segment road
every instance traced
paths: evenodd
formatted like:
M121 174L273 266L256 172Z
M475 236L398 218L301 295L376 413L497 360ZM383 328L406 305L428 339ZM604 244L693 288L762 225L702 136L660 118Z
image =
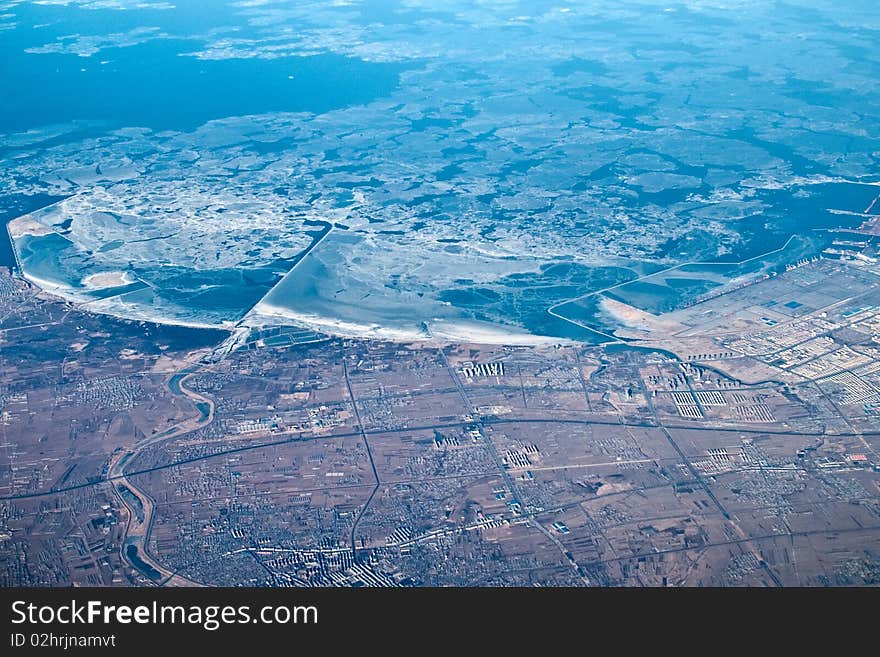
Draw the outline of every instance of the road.
M358 563L356 540L356 533L357 527L379 489L381 483L366 433L363 426L359 411L357 402L352 389L345 354L343 353L342 361L345 381L346 385L354 412L360 436L364 443L373 475L375 480L375 484L367 500L361 508L352 525L350 537L353 562Z
M315 440L328 440L362 436L360 429L356 431L312 436L300 436L234 447L211 454L198 456L134 471L127 471L126 476L131 477L150 473L198 461L296 442ZM481 424L485 426L503 426L509 424L527 423L546 424L567 424L645 428L662 428L652 422L625 422L590 419L549 418L506 418L492 417L481 419ZM693 426L664 424L663 428L681 430L726 432L740 434L771 434L823 438L828 436L820 432L774 431L752 425L735 427ZM67 491L80 489L118 480L120 476L108 476L103 478L59 488L39 492L0 496L0 500L6 501L50 496ZM382 428L363 431L366 435L404 433L455 428L460 428L466 423L462 421L411 426L403 428ZM831 434L836 437L880 436L880 431Z

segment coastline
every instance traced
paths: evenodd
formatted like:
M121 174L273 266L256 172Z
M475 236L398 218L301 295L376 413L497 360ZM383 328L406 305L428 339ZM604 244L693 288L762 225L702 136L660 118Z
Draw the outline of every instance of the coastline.
M438 319L425 322L427 329L385 327L377 324L360 324L294 312L288 309L261 302L256 305L238 322L210 323L184 320L179 318L155 315L132 308L130 313L111 307L113 299L88 299L77 295L73 289L23 272L22 277L45 294L58 298L62 302L76 304L83 311L107 316L124 321L142 322L197 329L233 332L238 328L259 328L269 326L296 326L312 330L333 337L382 340L403 343L419 342L433 344L470 343L474 344L524 346L549 346L576 343L569 339L535 335L508 329L503 326L468 320L454 321Z
M20 277L38 289L40 293L52 296L62 302L76 305L80 311L98 315L103 315L125 321L151 323L153 324L205 330L218 330L232 332L235 327L233 323L223 324L216 324L188 321L177 318L160 317L145 313L136 312L125 314L105 306L96 305L110 300L106 299L84 299L73 293L73 288L57 284L23 272Z
M475 321L430 320L425 322L426 329L385 327L377 324L361 324L297 312L260 301L239 324L250 327L267 326L266 320L282 320L287 323L334 336L367 339L380 339L402 342L501 344L520 346L544 346L573 343L573 341L549 336L541 336L510 330L498 325Z

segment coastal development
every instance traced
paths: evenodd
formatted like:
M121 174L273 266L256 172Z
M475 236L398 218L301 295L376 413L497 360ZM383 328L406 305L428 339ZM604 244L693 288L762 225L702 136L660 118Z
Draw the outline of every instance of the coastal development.
M288 0L179 2L0 0L0 586L290 587L565 586L880 586L880 6L876 2L713 0Z
M0 277L0 336L5 357L2 382L0 509L3 584L361 586L454 585L860 585L880 583L880 268L870 237L863 248L842 248L762 281L660 316L643 313L623 341L597 346L571 344L516 346L347 339L276 327L257 332L229 353L202 331L114 320L51 298L7 272Z

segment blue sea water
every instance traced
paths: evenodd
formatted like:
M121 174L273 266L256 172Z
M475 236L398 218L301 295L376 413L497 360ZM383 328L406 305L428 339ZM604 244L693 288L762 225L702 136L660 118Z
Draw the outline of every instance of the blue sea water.
M80 285L79 280L70 276L70 271L81 271L85 260L82 254L78 253L72 241L55 232L40 236L24 235L16 240L16 246L21 263L27 273L39 279L50 282L61 287L71 286L76 288Z
M0 132L17 132L40 126L76 121L99 121L110 125L189 130L213 119L275 111L323 112L356 103L364 103L384 94L396 84L399 67L383 64L373 64L336 55L319 55L291 60L271 60L257 68L242 60L203 61L177 55L185 43L174 41L157 41L101 53L111 61L105 65L91 59L84 61L74 55L0 56L0 77L15 87L18 93L0 95Z
M47 206L64 198L44 194L25 195L21 194L12 194L7 196L0 195L0 266L12 268L16 265L15 253L6 225L9 221Z
M194 56L211 32L242 41L272 36L272 25L250 23L240 4L215 1L181 3L174 11L79 9L72 4L18 6L19 26L0 32L0 79L8 93L0 93L0 135L58 124L79 123L77 138L102 136L108 128L130 126L189 131L213 119L279 111L321 114L394 96L407 72L446 77L424 96L416 83L362 123L329 130L322 159L306 152L302 161L315 162L307 195L345 211L373 193L379 199L364 219L379 236L396 236L476 217L483 246L505 241L506 231L534 223L535 231L554 232L545 218L578 212L584 220L558 228L565 256L535 272L475 283L464 271L455 287L412 293L380 274L365 281L349 281L345 252L355 237L335 234L316 253L254 264L261 243L246 245L240 266L197 271L178 261L150 267L124 261L118 266L144 282L86 294L97 300L116 295L127 304L153 308L173 319L237 320L262 298L297 312L312 312L342 321L392 324L407 312L514 324L537 334L589 340L596 309L591 292L638 278L674 263L706 258L730 267L695 268L619 286L608 295L654 313L670 310L721 284L718 279L785 265L785 260L764 262L760 255L784 246L793 235L809 236L811 244L784 256L794 258L816 254L827 241L827 228L855 228L863 219L829 213L829 208L860 212L870 203L877 187L842 182L754 191L759 208L753 215L727 222L739 236L721 235L710 212L683 233L665 238L662 210L685 215L716 190L711 174L736 182L765 174L789 181L828 174L835 160L877 158L877 130L831 126L826 109L849 106L861 90L808 78L801 61L769 82L744 62L723 59L699 38L714 19L728 37L736 19L683 10L675 17L586 20L593 32L619 35L620 46L593 59L563 56L569 44L556 40L552 28L511 22L496 31L558 58L524 88L508 87L545 55L481 53L483 61L454 61L455 46L474 47L442 31L445 21L466 21L464 17L426 9L409 25L400 17L406 3L381 0L326 16L360 12L363 25L388 25L386 48L401 25L427 42L442 33L450 50L440 49L426 62L381 63L333 53L331 46L297 57L200 59ZM81 274L96 261L59 235L21 239L18 249L33 275L80 289ZM637 224L656 222L644 251L588 266L567 261L579 237L618 230L617 216L627 214ZM147 26L162 36L123 46L125 36L89 57L70 52L34 54L28 50L70 46L78 39L126 34ZM687 136L717 137L748 152L737 164L717 164ZM433 151L443 154L445 165L408 189L397 189L395 174L407 167L421 172ZM872 72L871 52L839 44L836 52L852 59L846 74ZM271 143L255 143L248 153L267 158L303 147L287 135ZM637 174L660 171L694 182L666 187L628 183ZM370 143L372 123L387 116L397 132L385 142ZM815 126L808 139L818 153L809 157L790 137L797 125ZM393 207L411 225L382 227L386 207ZM717 135L715 122L739 112L742 124ZM658 168L641 171L626 160L653 157ZM5 233L0 240L0 264L14 262ZM113 240L95 250L109 260L123 242ZM469 248L465 240L443 238L450 254ZM832 24L803 18L820 33L832 33ZM783 33L803 25L785 11ZM69 138L63 135L42 141L36 149L47 149ZM615 212L590 214L607 196ZM0 212L7 219L27 211L26 204ZM344 24L324 26L345 42ZM0 143L0 158L24 149ZM476 126L464 141L457 138L474 117ZM645 74L637 75L642 62L656 58ZM308 233L316 243L329 227ZM274 287L299 262L297 274ZM353 158L348 141L363 144ZM871 113L872 103L860 103L859 112ZM735 36L750 39L750 26ZM681 34L661 29L670 22ZM616 161L605 162L608 147ZM554 305L563 319L547 312Z
M369 101L385 95L396 86L403 65L373 62L332 54L260 60L259 65L248 59L200 59L186 54L200 50L200 42L186 36L195 29L200 35L213 26L236 25L227 3L186 3L173 11L121 11L33 5L26 8L28 22L45 26L35 29L20 28L0 32L0 75L5 91L0 94L0 132L18 132L38 127L75 121L98 122L111 126L190 130L212 119L279 111L319 113ZM69 35L125 32L147 26L156 27L167 36L124 47L109 47L88 58L70 53L30 53L26 51ZM236 31L236 38L247 38L245 29Z

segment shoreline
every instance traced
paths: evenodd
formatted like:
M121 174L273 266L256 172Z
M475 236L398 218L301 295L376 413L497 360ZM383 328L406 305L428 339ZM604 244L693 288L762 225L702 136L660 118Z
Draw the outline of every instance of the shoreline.
M79 311L95 315L102 315L123 321L149 323L159 325L205 330L217 330L232 333L236 327L231 323L229 325L192 322L178 319L148 315L142 315L122 314L111 310L94 306L106 299L83 299L72 294L65 295L61 291L72 291L73 288L62 286L29 274L22 273L16 275L38 289L39 293L51 296L64 303L69 303L75 305Z
M287 309L260 302L248 311L240 320L214 324L153 315L148 313L126 313L107 307L108 299L82 299L72 288L25 273L18 275L45 294L56 298L62 302L74 304L80 311L111 317L118 320L205 330L217 330L233 334L237 328L256 329L275 326L293 326L308 329L332 337L372 340L382 340L404 344L417 342L443 344L476 344L522 346L547 346L577 344L574 340L506 330L504 326L467 320L455 321L438 319L425 322L428 330L386 327L376 324L360 324L294 312Z
M413 328L395 328L373 324L361 324L303 313L298 313L289 309L262 302L256 305L239 324L251 327L267 326L264 320L278 319L288 321L290 325L301 326L329 335L362 339L383 339L398 342L505 344L515 346L550 346L560 344L574 344L572 340L509 330L502 326L471 320L458 321L442 319L425 320L425 330Z

